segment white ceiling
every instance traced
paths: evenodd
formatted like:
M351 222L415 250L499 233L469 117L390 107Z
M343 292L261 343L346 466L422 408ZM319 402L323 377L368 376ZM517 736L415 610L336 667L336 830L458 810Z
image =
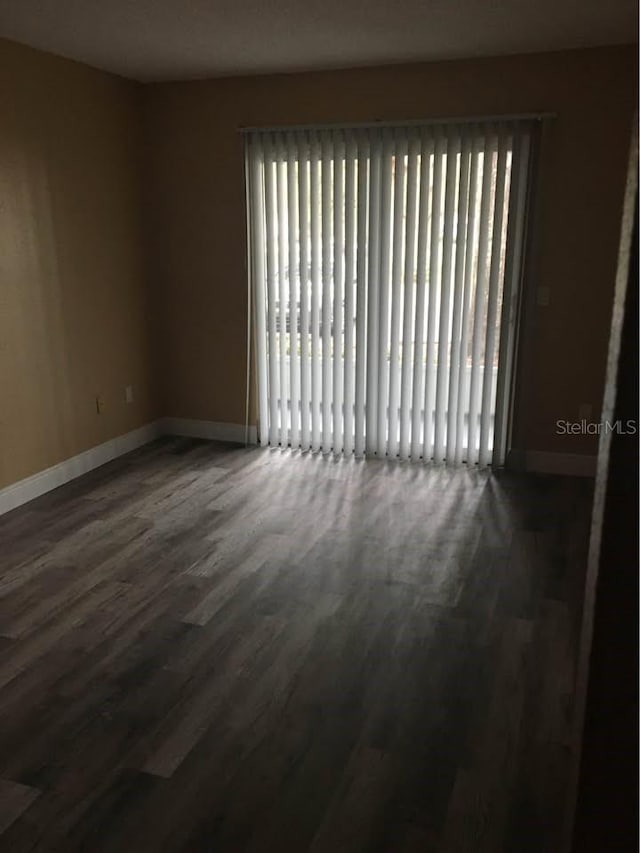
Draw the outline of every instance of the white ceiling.
M371 65L408 61L493 55L635 42L637 38L638 0L87 0L85 0L0 0L0 35L51 52L140 81L201 78L210 76Z

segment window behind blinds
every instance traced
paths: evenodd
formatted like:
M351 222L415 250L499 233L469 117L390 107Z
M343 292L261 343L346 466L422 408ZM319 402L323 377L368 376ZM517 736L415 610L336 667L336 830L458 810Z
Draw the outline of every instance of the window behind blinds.
M504 462L529 167L530 125L525 121L504 121L467 124L250 132L246 141L252 283L257 347L260 443L337 453L485 464Z

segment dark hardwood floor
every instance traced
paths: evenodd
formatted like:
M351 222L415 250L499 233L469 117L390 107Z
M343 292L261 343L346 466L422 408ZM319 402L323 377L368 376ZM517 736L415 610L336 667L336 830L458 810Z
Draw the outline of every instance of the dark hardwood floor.
M0 849L10 851L314 851L554 853L557 849L567 767L575 652L588 533L591 482L581 480L460 470L374 461L358 462L165 438L0 518Z

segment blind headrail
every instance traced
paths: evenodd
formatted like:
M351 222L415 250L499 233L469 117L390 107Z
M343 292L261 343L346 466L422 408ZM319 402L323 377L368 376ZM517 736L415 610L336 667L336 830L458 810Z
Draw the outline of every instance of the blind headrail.
M525 113L467 116L458 116L440 117L410 120L372 120L364 122L330 123L318 123L291 125L251 126L237 126L237 132L241 134L264 132L289 132L317 130L331 131L336 130L417 127L436 125L469 124L499 122L539 122L556 119L557 114L552 112L533 112Z

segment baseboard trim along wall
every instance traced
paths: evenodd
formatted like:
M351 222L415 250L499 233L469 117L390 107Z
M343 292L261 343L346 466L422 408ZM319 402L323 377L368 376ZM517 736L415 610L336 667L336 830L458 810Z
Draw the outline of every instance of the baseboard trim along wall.
M596 472L597 456L567 453L560 453L544 451L521 451L511 450L507 459L507 467L516 470L534 473L589 477L595 477Z
M247 443L253 445L257 443L257 427L251 424L248 428L243 424L217 422L194 419L173 418L169 417L161 420L162 435L174 435L243 444Z
M160 434L160 422L156 421L105 442L53 466L8 486L0 490L0 515L5 513L135 449L157 438Z
M163 418L105 442L55 465L8 486L0 490L0 516L86 473L150 442L163 435L177 435L245 444L245 425L176 418ZM257 444L257 430L255 426L249 426L249 444Z
M114 459L140 447L163 435L173 435L244 444L247 436L246 425L193 419L163 418L96 446L73 457L6 487L0 490L0 516ZM507 464L512 469L539 473L591 477L595 476L597 456L539 451L519 451L511 450ZM248 428L248 444L257 444L257 428L253 425Z

